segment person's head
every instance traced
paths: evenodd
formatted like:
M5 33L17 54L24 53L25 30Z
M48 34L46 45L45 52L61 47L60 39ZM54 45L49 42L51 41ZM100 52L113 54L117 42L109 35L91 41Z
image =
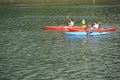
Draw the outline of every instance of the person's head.
M72 17L71 19L70 17L69 21L73 21Z
M95 25L93 24L92 22L91 26Z
M97 21L95 21L94 24L97 24Z

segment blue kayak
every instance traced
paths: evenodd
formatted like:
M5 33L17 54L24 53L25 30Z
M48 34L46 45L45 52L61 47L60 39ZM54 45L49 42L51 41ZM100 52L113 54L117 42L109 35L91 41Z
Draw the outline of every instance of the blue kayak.
M88 35L92 36L103 35L107 35L111 32L90 32L82 31L80 32L65 32L66 34L66 36L84 36Z

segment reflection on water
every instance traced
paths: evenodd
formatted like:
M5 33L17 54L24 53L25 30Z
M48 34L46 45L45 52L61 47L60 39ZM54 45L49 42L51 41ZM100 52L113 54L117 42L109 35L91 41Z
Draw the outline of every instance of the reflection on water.
M97 36L66 36L66 40L67 39L72 41L72 43L78 45L76 44L88 45L90 43L95 44L93 43L99 42L99 40L105 39L109 38L109 35L99 35Z
M119 20L120 22L119 15L120 8L119 6L111 5L102 5L104 6L96 5L77 5L67 6L69 5L61 6L44 6L38 5L34 6L26 5L29 7L13 6L8 7L4 6L1 6L0 9L1 10L0 17L0 79L3 80L119 80L120 78L120 56L119 51L120 53L119 47L120 49L119 25L120 27ZM119 29L115 32L111 32L110 35L106 36L86 36L82 37L78 36L65 36L65 32L58 32L50 31L48 32L44 31L43 26L47 24L50 25L58 25L64 22L65 16L69 14L76 20L76 24L79 24L81 18L86 18L88 23L90 23L96 19L97 20L103 20L103 26L111 27L115 26ZM91 11L94 7L94 11L92 13ZM94 17L90 15L94 13ZM70 11L73 10L72 12Z

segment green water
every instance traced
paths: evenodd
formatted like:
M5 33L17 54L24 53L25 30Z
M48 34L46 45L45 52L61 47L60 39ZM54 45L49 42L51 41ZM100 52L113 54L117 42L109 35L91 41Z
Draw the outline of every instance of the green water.
M120 30L119 32L120 26L120 5L8 5L1 5L0 8L0 80L119 80L120 78ZM110 35L106 36L93 36L74 38L69 38L65 36L64 32L44 31L44 26L47 25L61 25L66 23L66 17L67 15L71 17L75 20L75 24L77 25L81 25L81 19L86 19L86 24L89 24L95 21L102 21L102 26L105 27L116 27L118 28L116 32L111 32Z

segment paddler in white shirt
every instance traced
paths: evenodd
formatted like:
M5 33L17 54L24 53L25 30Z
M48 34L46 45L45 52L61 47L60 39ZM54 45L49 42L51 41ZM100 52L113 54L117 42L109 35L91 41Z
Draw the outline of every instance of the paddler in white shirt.
M72 18L71 17L68 21L68 26L74 26L74 22Z
M98 28L96 29L100 28L100 25L96 22L95 22L92 24L91 25L89 32L93 32L95 27L96 28Z
M99 28L99 25L96 21L93 26L95 28Z

